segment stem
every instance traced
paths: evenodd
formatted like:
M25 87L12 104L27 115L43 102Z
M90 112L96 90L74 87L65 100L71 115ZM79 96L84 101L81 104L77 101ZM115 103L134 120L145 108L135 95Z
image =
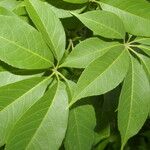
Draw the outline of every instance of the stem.
M71 89L68 83L68 81L61 73L57 72L60 77L65 81L71 95ZM66 110L69 109L72 104L71 102L66 109ZM71 99L72 99L72 98L71 97Z
M72 48L73 48L73 44L72 39L69 39L69 43L66 51L69 51L71 47Z
M129 45L132 47L138 47L138 45Z
M98 1L94 0L89 0L89 2L93 2L98 4L99 6L100 4Z
M129 34L129 39L128 37L127 43L129 43L132 37L133 36Z
M132 49L133 48L128 47L128 49L134 53L140 60L141 58L137 52Z
M51 78L54 74L54 71L53 73L47 78Z
M60 73L57 71L57 73L68 85L68 80L64 77L66 76L64 76Z
M125 149L124 148L124 145L122 145L121 148L121 150Z
M59 62L57 62L56 67L53 67L57 70L59 66Z

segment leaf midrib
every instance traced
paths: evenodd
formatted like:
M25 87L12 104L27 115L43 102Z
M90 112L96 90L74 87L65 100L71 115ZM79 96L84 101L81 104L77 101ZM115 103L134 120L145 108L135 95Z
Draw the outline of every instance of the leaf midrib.
M20 45L14 41L12 41L1 36L0 37L0 38L8 42L9 43L14 45L20 48L33 55L38 57L43 60L51 64L52 64L52 62L45 58L36 53L35 53L29 49L26 48Z

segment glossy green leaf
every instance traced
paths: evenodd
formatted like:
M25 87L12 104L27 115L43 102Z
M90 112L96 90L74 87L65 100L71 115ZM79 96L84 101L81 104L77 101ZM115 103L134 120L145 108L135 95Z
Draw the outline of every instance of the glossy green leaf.
M85 3L90 1L88 0L63 0L63 1L71 3L80 4Z
M69 123L66 135L65 142L65 149L68 150L91 150L91 148L94 142L94 128L96 124L95 115L93 107L89 105L82 105L71 109L70 111L69 118Z
M51 50L54 54L58 61L60 61L64 53L65 49L65 40L66 42L65 33L63 27L60 21L52 10L51 10L49 5L45 2L41 2L38 0L25 0L26 4L26 8L29 14L29 15L36 26L41 33L42 33L43 37L49 46Z
M145 0L109 0L101 0L100 4L101 4L102 9L113 13L120 17L122 20L124 24L126 31L132 34L142 36L150 36L150 29L149 31L150 23L150 7L149 3Z
M56 84L46 92L46 94L29 109L19 120L14 127L6 143L6 150L23 150L27 149L34 150L34 149L39 150L50 150L51 148L54 150L58 150L64 138L67 126L68 118L68 111L66 108L68 104L68 97L65 89L65 85L61 82L57 83L59 84Z
M13 84L5 85L7 86L0 87L0 129L1 127L0 134L0 146L2 146L6 142L11 131L19 119L21 117L22 117L31 106L38 101L38 99L42 97L47 87L47 86L50 82L50 78L47 78L43 80L42 78L33 78L29 79L17 82Z
M0 59L8 64L18 68L27 69L41 69L48 68L52 66L53 57L49 49L46 45L42 39L41 35L32 27L28 25L28 24L21 20L16 17L4 16L0 16Z
M123 39L125 37L125 33L124 26L122 22L119 17L118 17L112 13L106 11L94 10L96 11L91 11L78 15L80 14L71 13L74 15L86 26L94 32L94 33L104 37L109 38Z
M113 48L101 57L92 62L83 72L77 84L77 87L74 96L73 100L70 105L74 103L76 101L84 97L92 96L96 95L100 95L105 93L113 89L122 82L127 72L129 64L129 58L127 50L122 46L117 46L119 47Z
M78 44L69 55L61 66L66 67L83 68L87 67L89 64L90 63L107 52L109 50L114 47L121 45L120 43L114 42L106 42L97 38L90 38Z
M121 134L122 142L122 150L126 143L128 139L135 135L140 130L147 118L149 110L148 105L149 107L150 89L150 85L147 77L143 69L143 68L136 59L132 57L131 61L130 68L124 82L123 87L120 98L119 102L118 111L118 122L119 130Z

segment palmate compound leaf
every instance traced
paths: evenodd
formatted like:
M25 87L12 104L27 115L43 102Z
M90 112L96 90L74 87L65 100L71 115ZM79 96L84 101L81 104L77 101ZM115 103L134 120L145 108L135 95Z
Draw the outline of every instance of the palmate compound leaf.
M121 18L124 24L126 31L134 35L143 36L150 36L150 29L149 31L150 23L150 4L145 0L109 0L102 0L99 2L101 7L103 10L111 12L115 14Z
M120 18L114 14L106 11L96 10L92 11L91 11L81 14L71 13L75 16L86 26L94 32L94 33L104 37L109 38L124 39L125 35L125 31L124 26Z
M19 120L14 127L6 143L6 150L54 150L58 150L64 138L67 127L68 117L68 112L69 110L65 108L68 106L68 98L65 85L61 82L58 82L51 87L42 98L35 103Z
M90 96L99 95L103 94L113 89L122 82L127 72L129 64L129 58L127 49L124 48L124 46L120 46L113 48L107 52L107 53L90 63L88 67L84 70L77 83L77 88L76 88L72 102L69 104L71 105L78 100L82 98Z
M106 42L100 39L95 37L96 38L90 38L78 44L69 55L61 66L64 67L69 67L80 68L84 68L88 66L90 62L94 61L97 58L101 56L107 52L109 50L114 47L121 45L119 42Z
M25 69L43 69L51 67L53 62L53 58L52 54L49 49L46 45L41 36L40 33L31 26L27 24L27 23L16 17L6 16L0 16L0 59L8 64L18 68Z
M119 130L121 134L122 142L122 150L126 143L128 139L135 135L141 128L146 120L148 115L149 109L150 89L150 85L147 77L144 71L142 66L136 59L132 57L131 60L131 62L129 70L124 82L120 98L119 102L118 111L118 124Z
M55 14L51 9L48 3L39 1L40 0L25 0L26 8L28 13L35 25L41 33L42 33L43 37L49 46L51 50L54 54L57 60L60 61L64 53L65 49L65 44L66 39L64 30L62 25L60 21Z
M91 148L94 142L94 129L96 125L96 122L94 108L90 105L80 105L75 107L70 110L69 117L68 127L65 140L65 149L68 150L91 150Z
M10 133L16 123L19 120L20 116L21 118L31 106L42 97L46 89L48 84L51 82L50 77L46 78L36 78L38 77L34 78L28 79L11 84L1 87L0 88L0 132L0 146L4 145L7 140Z

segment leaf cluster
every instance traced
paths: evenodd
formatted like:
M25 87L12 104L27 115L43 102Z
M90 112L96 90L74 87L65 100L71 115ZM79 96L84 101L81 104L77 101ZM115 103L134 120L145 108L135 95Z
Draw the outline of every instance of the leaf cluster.
M56 0L0 0L0 144L1 150L105 150L148 150L150 147L150 54L150 2L145 0Z

